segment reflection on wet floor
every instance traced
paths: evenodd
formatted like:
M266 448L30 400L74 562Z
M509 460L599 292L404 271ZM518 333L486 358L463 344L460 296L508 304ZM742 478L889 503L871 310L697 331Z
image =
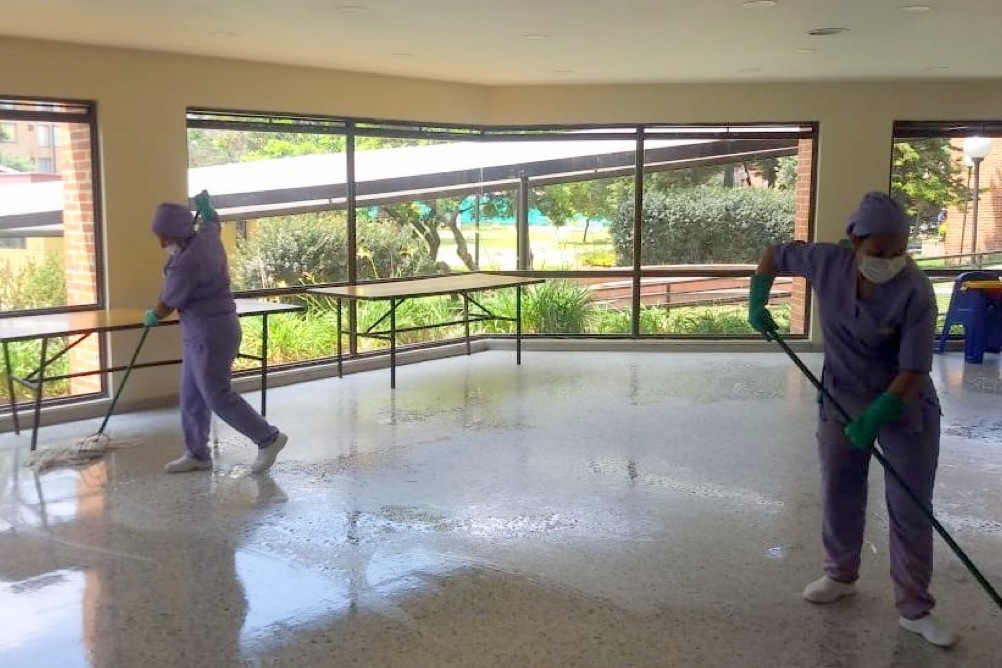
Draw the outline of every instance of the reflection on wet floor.
M506 353L491 353L401 368L407 380L391 395L380 372L274 390L271 416L293 439L271 476L249 475L252 446L224 428L212 473L167 477L159 469L177 450L180 431L173 411L120 416L114 434L142 442L86 469L36 474L22 466L26 439L0 436L0 665L6 666L603 666L992 666L1002 621L956 559L939 545L936 588L941 611L966 637L958 649L947 655L897 631L886 567L886 514L878 502L871 504L861 595L834 609L802 605L798 591L818 573L818 485L813 440L814 392L779 355L532 353L517 370ZM944 436L937 504L943 519L992 580L1002 584L1002 422L998 421L999 364L968 368L950 356L937 359L936 375L944 398ZM52 442L93 431L88 423L45 428ZM871 499L881 499L882 476L873 474Z

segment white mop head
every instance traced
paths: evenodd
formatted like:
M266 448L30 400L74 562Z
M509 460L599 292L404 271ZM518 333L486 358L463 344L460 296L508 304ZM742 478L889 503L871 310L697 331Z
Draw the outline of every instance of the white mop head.
M120 449L137 445L132 441L117 441L113 442L106 434L94 434L83 439L72 445L51 447L33 451L26 465L41 473L58 468L69 467L81 467L90 464L99 459L108 451L114 449Z

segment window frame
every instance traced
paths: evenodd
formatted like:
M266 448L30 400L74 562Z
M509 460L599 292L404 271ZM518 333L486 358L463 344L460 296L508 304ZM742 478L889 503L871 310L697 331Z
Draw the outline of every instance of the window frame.
M104 219L102 201L103 183L99 147L98 109L96 101L60 98L32 97L0 94L0 123L7 120L87 124L91 140L91 153L90 157L95 236L96 301L90 304L18 310L0 313L1 318L100 310L106 308L104 247ZM38 106L56 107L63 106L69 107L70 111L38 110ZM3 108L8 104L14 105L13 109Z
M631 171L641 182L646 172L642 166L644 140L673 139L810 139L812 143L808 236L813 241L816 231L817 170L819 153L820 125L818 121L746 123L644 123L533 125L518 126L412 122L397 120L311 115L198 107L188 107L186 129L244 130L248 131L315 132L345 136L347 165L346 202L349 241L348 258L348 280L309 286L320 287L349 285L357 281L355 233L357 229L354 170L355 137L411 138L445 141L529 141L630 139L637 141L639 159ZM635 250L634 266L628 269L556 270L510 270L485 272L551 278L617 277L633 279L633 303L630 332L611 334L524 334L527 338L634 339L737 341L750 340L746 335L706 335L640 334L639 329L639 287L643 278L699 276L709 278L750 276L754 271L739 269L647 269L640 265L639 245ZM240 291L237 296L251 298L278 297L306 293L305 286ZM811 293L808 289L805 310L805 334L789 337L800 341L809 338L811 326ZM345 358L380 354L384 351L359 352L353 336ZM290 367L312 366L329 362L331 357L282 365ZM449 344L457 339L443 339L436 342L397 347L404 348ZM366 281L418 280L428 275ZM492 334L473 338L506 338L506 335ZM642 201L642 187L634 192L638 202ZM595 133L586 138L579 134L583 129ZM270 117L281 121L276 123L261 120ZM517 249L521 267L523 248Z

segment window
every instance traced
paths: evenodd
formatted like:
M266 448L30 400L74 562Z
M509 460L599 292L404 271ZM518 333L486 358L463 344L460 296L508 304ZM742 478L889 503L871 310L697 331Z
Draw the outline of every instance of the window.
M38 145L39 147L46 148L53 146L53 127L48 125L42 125L40 124L35 126Z
M745 321L749 277L762 250L771 242L811 239L815 128L813 124L726 126L604 126L542 128L442 127L329 118L189 110L189 194L208 189L222 215L234 289L245 294L301 301L308 312L276 319L276 341L288 341L286 350L271 349L276 363L321 359L333 353L331 304L304 294L311 284L375 281L474 271L520 272L544 277L546 284L525 291L525 332L577 336L755 336ZM808 290L803 280L779 280L777 284L778 318L788 333L801 336L807 332ZM456 300L445 298L408 302L397 311L399 327L444 321L457 314ZM400 343L419 343L456 336L456 328L403 332ZM352 305L361 331L382 318L386 304ZM514 315L512 295L483 295L484 305L496 313ZM483 333L512 333L509 323L477 323ZM359 352L383 346L384 342L359 338L349 343Z
M753 333L746 320L748 281L765 247L780 242L811 239L811 202L813 166L813 128L806 126L760 128L650 128L645 139L644 205L641 225L642 265L640 329L642 334L742 336ZM807 332L807 284L801 279L780 278L773 291L774 314L782 332L801 336Z
M48 147L46 157L37 156L38 148L28 141L0 149L0 165L10 170L24 172L41 171L53 175L47 178L0 178L0 310L6 315L12 312L21 314L42 309L59 311L99 307L101 303L100 217L94 203L99 201L97 171L92 151L87 149L95 140L95 116L93 106L87 103L22 101L0 98L0 127L14 125L23 131L29 124L47 128L49 133L64 132L76 150L70 154L66 147ZM95 339L78 346L60 360L55 372L91 370L100 352L100 343ZM95 376L45 385L46 396L89 394L101 390L101 378ZM12 359L21 377L37 365L38 342L11 345ZM17 387L20 399L29 400L28 393Z
M25 250L27 247L27 241L25 237L6 237L0 236L0 249L13 250Z
M1002 188L997 179L1002 166L1002 121L959 122L900 122L895 124L893 151L890 175L892 195L902 204L913 220L909 251L933 282L939 305L941 324L948 308L956 275L969 269L1002 269Z
M16 143L17 139L17 124L10 122L6 122L4 123L0 123L0 143Z

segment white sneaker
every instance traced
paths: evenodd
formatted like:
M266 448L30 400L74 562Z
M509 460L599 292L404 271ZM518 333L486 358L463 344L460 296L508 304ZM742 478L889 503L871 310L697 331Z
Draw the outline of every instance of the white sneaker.
M912 620L899 616L899 625L906 630L920 635L929 643L940 647L947 648L951 647L959 641L959 636L950 630L938 619L931 614L928 614L920 619Z
M805 600L817 604L828 604L850 595L856 593L856 584L839 582L826 575L814 582L813 582L806 587L802 595Z
M263 448L259 448L258 454L251 466L251 471L255 473L261 473L267 471L274 463L279 453L286 445L288 441L288 436L283 433L279 432L271 444Z
M212 460L199 460L186 455L165 465L164 469L165 473L180 473L197 471L212 470Z

